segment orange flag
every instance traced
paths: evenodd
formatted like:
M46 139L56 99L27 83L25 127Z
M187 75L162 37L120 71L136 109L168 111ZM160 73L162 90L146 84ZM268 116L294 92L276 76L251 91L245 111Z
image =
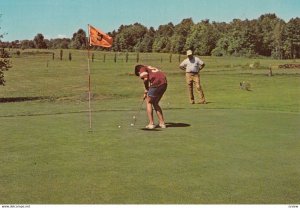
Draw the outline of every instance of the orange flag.
M108 48L112 46L113 39L110 36L98 29L97 29L90 25L88 25L89 31L89 44L92 45L96 46L100 46Z

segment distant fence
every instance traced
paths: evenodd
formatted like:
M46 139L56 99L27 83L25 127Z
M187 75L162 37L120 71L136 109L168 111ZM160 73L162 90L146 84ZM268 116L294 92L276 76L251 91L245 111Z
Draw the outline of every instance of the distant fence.
M172 63L178 63L182 61L186 57L180 54L166 53L150 53L128 52L112 52L94 51L90 51L90 55L89 57L92 62L96 61L107 62L113 62L118 63L122 62L128 63L126 62L143 63L151 62ZM49 55L49 60L67 60L72 61L83 57L82 50L67 50L69 49L64 50L62 49L53 51L49 50L45 50L39 49L41 50L33 50L19 51L18 57L20 57L20 53L23 56L35 56L39 55L43 56L45 55Z
M121 62L125 63L130 62L134 62L138 63L141 62L154 61L164 63L180 62L183 60L181 54L177 54L157 53L145 53L113 52L101 52L95 51L97 52L90 52L90 59L93 63L94 61L109 62L113 62L117 63ZM56 55L53 51L51 54L53 60L58 56L60 60L67 59L67 57L64 58L64 55L63 50L60 50L58 55ZM76 59L76 58L75 54L73 57L69 51L69 55L68 60L72 61Z
M116 52L118 53L95 53L97 54L92 53L93 58L92 61L97 60L95 61L100 61L104 62L108 61L112 61L116 63L121 62L126 62L124 63L130 62L134 62L138 63L141 62L154 61L158 61L162 63L164 62L165 63L170 62L168 63L177 62L181 62L182 58L182 55L178 54L167 54L161 53L163 54L155 53L128 53Z
M282 64L284 65L279 65L278 68L289 69L296 68L300 68L300 64Z

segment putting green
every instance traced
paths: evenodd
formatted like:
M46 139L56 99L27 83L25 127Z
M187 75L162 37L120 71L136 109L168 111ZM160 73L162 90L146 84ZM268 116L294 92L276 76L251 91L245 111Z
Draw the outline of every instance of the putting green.
M0 129L1 146L0 150L1 166L1 183L0 194L2 203L66 203L169 203L269 203L297 203L300 185L298 159L300 155L298 138L300 117L298 113L246 110L208 109L187 109L165 109L165 114L169 128L156 131L142 131L146 120L144 112L140 114L135 127L130 126L133 111L101 111L93 113L93 132L89 132L84 120L88 121L87 113L73 113L8 117L2 117Z

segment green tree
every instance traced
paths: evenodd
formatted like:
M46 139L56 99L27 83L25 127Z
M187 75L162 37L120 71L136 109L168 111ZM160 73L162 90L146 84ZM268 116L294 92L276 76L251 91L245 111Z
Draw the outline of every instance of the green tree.
M40 33L38 33L34 38L34 40L33 40L35 48L42 49L43 49L47 48L46 41L45 43L44 36Z
M217 42L215 49L213 49L212 54L218 56L222 55L249 56L256 54L256 39L257 41L255 30L255 25L256 25L255 21L251 21L247 20L243 21L238 19L234 19L227 28L227 29L221 36Z
M179 24L175 26L174 30L174 34L171 38L171 51L175 53L184 53L184 47L188 36L194 23L191 17L187 19L183 19Z
M284 54L283 46L285 37L284 36L285 27L286 23L282 20L276 23L273 33L273 40L274 40L272 44L273 46L272 45L273 50L272 51L272 55L274 58L281 59L283 58L283 52Z
M125 26L121 25L115 38L114 42L114 50L119 51L136 51L138 52L140 50L142 41L144 37L147 32L147 28L139 23L134 23L136 24Z
M285 33L286 39L284 44L285 52L286 56L289 58L299 58L300 56L300 18L296 17L298 18L292 18L287 24L285 29Z
M0 52L0 85L5 85L4 72L5 71L6 71L10 68L12 67L11 63L9 59L10 56L9 56L8 52L3 49L5 48L2 48ZM6 33L0 33L0 42L1 44L1 40ZM1 18L1 13L0 16ZM1 26L0 29L1 31Z
M281 21L275 14L264 14L266 15L261 15L258 19L258 27L257 31L258 37L257 37L260 43L260 48L259 46L258 52L260 55L269 56L271 56L272 52L272 51L277 50L273 47L275 47L273 43L274 41L274 30L277 24L277 23Z
M216 47L217 42L219 38L218 36L219 36L215 27L215 26L209 23L209 20L205 20L193 26L191 30L190 34L186 40L185 49L186 50L190 49L194 51L195 54L202 55L211 55L212 50Z
M35 46L33 40L24 40L22 41L21 42L21 49L25 49L34 48Z
M173 36L174 32L174 26L171 22L165 25L160 25L157 31L156 32L155 38L153 44L153 48L151 49L155 52L170 52L171 50L171 37Z
M83 29L79 29L75 34L74 32L71 42L71 47L75 49L85 49L87 46L87 38L86 33Z
M139 46L139 51L142 52L151 52L152 50L153 45L155 37L155 29L152 27L150 27L150 28L145 35L141 42Z

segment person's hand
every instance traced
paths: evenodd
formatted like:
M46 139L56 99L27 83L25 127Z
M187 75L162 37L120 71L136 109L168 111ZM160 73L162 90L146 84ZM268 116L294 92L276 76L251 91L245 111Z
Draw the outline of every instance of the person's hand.
M144 92L143 99L146 99L148 91L146 89Z

